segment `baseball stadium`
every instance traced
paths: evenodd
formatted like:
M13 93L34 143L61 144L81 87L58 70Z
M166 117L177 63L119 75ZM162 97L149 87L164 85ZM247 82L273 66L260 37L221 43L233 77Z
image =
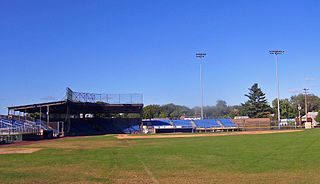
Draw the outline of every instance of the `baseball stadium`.
M0 184L228 184L307 184L320 183L320 64L319 60L320 40L320 1L260 0L243 1L235 0L222 1L216 0L135 0L0 0Z
M319 146L317 141L320 134L320 129L303 129L307 126L284 126L280 128L271 126L269 118L247 119L204 119L182 120L142 120L143 99L142 94L98 94L75 92L67 87L66 100L8 107L8 116L1 116L0 123L1 142L0 149L0 177L2 183L267 183L276 180L280 183L313 183L318 180ZM104 119L100 114L135 114L134 118L109 117ZM30 114L38 114L32 118Z

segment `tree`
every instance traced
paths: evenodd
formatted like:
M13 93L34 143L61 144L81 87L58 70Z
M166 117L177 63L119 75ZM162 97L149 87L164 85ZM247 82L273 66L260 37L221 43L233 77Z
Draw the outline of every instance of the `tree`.
M147 105L149 106L145 106L143 109L143 118L146 119L158 118L160 113L160 105Z
M280 99L280 114L281 118L286 118L288 119L297 117L297 109L294 104L292 104L287 98L285 99ZM278 119L278 104L277 99L274 99L272 102L273 109L272 110L275 115L275 119Z
M143 115L144 119L161 118L179 119L181 116L186 115L193 115L193 113L191 109L185 106L177 105L170 103L171 104L161 105L163 106L157 105L149 105L144 107L143 110Z
M271 112L271 107L269 106L267 101L265 95L260 88L259 88L257 83L254 83L252 87L250 88L249 89L249 93L245 95L245 96L249 98L249 100L243 104L241 104L241 106L240 111L241 115L247 115L252 118L260 118L267 117Z
M240 114L239 110L241 107L237 105L233 106L228 107L230 108L230 113L226 116L229 118L233 119L234 117L239 115Z
M317 116L315 120L317 121L315 122L320 122L320 111L319 111Z
M227 106L227 105L226 101L222 100L217 100L216 105L214 106L208 106L204 107L204 111L205 117L212 118L225 118L229 116L227 115L231 112L231 108Z
M320 108L320 98L317 96L313 94L307 94L308 107L308 111L318 111ZM303 116L304 114L305 116L305 110L304 112L305 106L305 96L304 94L301 94L297 95L291 96L290 102L295 108L296 109L298 108L298 104L300 104L303 110L301 111Z
M169 116L169 114L165 112L161 112L159 116L159 118L168 118Z
M215 117L220 118L226 118L227 116L231 111L231 110L227 105L226 101L222 100L217 100L216 105L216 114L217 116Z
M163 104L160 108L160 109L162 116L167 115L167 117L161 117L164 118L170 118L171 113L175 111L176 107L176 105L172 103L164 105Z
M195 107L191 109L185 106L180 105L176 105L172 103L159 106L161 105L149 105L144 107L143 110L143 118L146 119L159 118L180 119L181 116L200 116L200 107ZM234 107L235 106L228 106L226 101L222 100L217 100L217 102L215 106L205 106L204 109L204 114L206 118L226 118L230 117L229 113L233 111Z

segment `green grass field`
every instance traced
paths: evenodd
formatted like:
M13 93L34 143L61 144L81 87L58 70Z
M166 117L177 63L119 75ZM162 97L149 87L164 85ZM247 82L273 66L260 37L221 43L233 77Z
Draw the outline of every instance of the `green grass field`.
M320 167L320 129L314 129L299 132L258 135L240 135L209 137L175 138L118 140L113 136L97 136L81 138L72 138L50 142L39 143L21 147L36 148L43 148L42 150L29 154L6 154L0 155L0 183L276 183L320 183L319 171Z

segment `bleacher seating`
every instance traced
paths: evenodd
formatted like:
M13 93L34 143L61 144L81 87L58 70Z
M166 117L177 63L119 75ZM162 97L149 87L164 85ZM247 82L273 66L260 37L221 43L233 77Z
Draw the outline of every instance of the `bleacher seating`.
M170 121L168 120L153 120L149 121L145 121L144 124L144 125L151 126L171 126Z
M173 124L177 127L177 126L181 126L183 128L191 128L194 126L192 125L190 120L172 120L170 121L174 123Z
M90 135L108 133L135 133L140 131L140 125L141 119L137 118L120 118L98 119L72 119L71 122L70 129L71 135ZM175 133L179 129L186 129L189 133L191 129L193 133L198 127L200 131L203 127L204 129L210 128L225 129L235 128L239 127L229 119L206 119L202 120L158 120L144 121L142 125L148 126L152 126L157 129L161 129L165 130L174 129ZM46 126L46 123L38 121L34 121L11 119L1 116L0 117L0 134L24 133L28 133L40 132L40 130L51 130L56 131L52 127ZM66 129L67 124L65 124Z
M49 128L42 122L37 122L25 120L18 120L10 119L6 117L2 116L0 116L0 134L14 134L31 133L40 132L41 129L48 130Z
M142 124L149 126L153 126L157 128L161 127L159 126L165 126L162 128L170 128L166 126L175 126L171 128L220 128L220 129L227 128L235 128L239 127L235 124L229 119L204 119L202 120L158 120L144 121L144 123Z
M205 119L201 120L191 120L196 124L198 128L221 128L221 127L218 122L214 119Z
M218 121L220 121L224 127L238 127L229 119L218 119Z

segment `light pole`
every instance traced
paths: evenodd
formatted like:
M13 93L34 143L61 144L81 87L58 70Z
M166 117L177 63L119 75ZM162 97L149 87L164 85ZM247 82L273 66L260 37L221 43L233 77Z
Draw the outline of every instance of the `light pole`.
M278 110L278 124L280 130L280 106L279 91L279 82L278 67L278 54L284 54L284 51L278 50L272 50L268 52L271 54L275 54L276 56L276 70L277 86L277 94Z
M305 108L306 118L306 122L308 122L308 113L307 100L307 92L309 89L310 88L305 88L303 89L305 93Z
M203 119L203 91L202 76L202 58L207 54L205 53L196 53L196 57L200 58L200 83L201 99L201 119Z

